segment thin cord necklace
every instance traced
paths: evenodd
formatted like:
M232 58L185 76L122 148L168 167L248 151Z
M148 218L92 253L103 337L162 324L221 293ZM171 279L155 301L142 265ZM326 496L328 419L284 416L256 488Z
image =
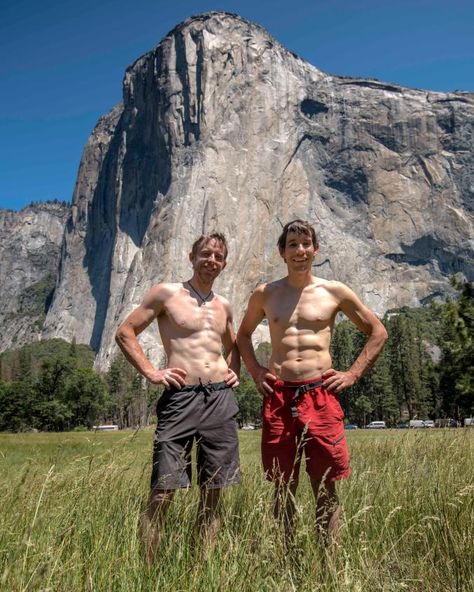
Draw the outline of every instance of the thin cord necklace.
M187 281L187 283L192 290L202 303L204 305L207 303L210 296L214 294L213 293L212 288L211 291L206 295L208 296L203 297L194 287L190 281Z

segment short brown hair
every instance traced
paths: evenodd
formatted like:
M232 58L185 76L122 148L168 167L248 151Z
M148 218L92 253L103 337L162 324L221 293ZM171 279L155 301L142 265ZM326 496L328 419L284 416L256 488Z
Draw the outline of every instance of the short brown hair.
M281 234L278 239L277 244L280 251L282 251L285 249L287 236L289 232L293 232L299 234L304 234L311 237L314 248L317 249L319 245L317 239L316 234L314 229L309 222L299 219L295 219L284 226Z
M224 248L224 259L226 259L228 254L228 250L226 238L223 234L218 232L216 232L206 235L202 235L193 243L191 252L194 256L198 253L202 246L212 240L215 240L221 243Z

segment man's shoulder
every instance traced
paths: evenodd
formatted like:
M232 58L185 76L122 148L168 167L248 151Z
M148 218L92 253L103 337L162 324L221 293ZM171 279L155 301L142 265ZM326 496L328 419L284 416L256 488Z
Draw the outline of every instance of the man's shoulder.
M352 289L345 284L339 281L333 280L328 280L319 278L315 278L314 286L317 288L321 288L325 290L334 297L341 302L347 299L351 299L356 296Z
M270 294L276 291L286 288L288 284L287 281L287 277L285 277L263 284L257 288L266 294Z
M231 310L231 305L228 299L221 295L214 292L214 295L217 299L227 310Z
M264 300L270 295L281 287L282 280L276 280L274 281L260 284L252 290L251 298L254 300Z
M182 288L182 284L180 283L161 282L154 285L148 292L148 296L152 299L159 300L163 302L167 300L171 297L177 294Z
M349 288L346 285L339 281L333 280L329 280L322 278L317 277L313 277L313 286L316 288L322 288L332 292L335 292L347 289Z

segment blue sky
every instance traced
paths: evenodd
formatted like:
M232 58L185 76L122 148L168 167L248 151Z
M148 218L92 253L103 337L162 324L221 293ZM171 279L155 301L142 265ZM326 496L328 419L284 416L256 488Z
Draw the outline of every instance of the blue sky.
M441 91L463 90L474 91L474 2L465 0L440 1L436 0L320 0L316 1L248 0L237 1L133 0L41 0L6 0L0 9L0 207L19 209L30 202L57 198L70 202L83 147L98 118L121 100L121 86L124 69L138 57L151 49L179 22L192 15L211 10L223 10L236 13L263 26L286 47L319 68L332 74L372 77L406 86Z

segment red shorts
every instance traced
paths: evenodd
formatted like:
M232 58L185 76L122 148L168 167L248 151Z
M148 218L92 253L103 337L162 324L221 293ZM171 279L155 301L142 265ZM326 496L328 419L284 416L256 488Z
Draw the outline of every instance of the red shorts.
M323 387L321 377L312 379L301 381L287 381L277 380L273 386L273 393L264 398L263 407L262 456L264 469L269 480L298 481L299 468L303 450L305 455L307 472L312 479L332 482L350 476L349 455L345 438L343 421L344 415L337 396Z

